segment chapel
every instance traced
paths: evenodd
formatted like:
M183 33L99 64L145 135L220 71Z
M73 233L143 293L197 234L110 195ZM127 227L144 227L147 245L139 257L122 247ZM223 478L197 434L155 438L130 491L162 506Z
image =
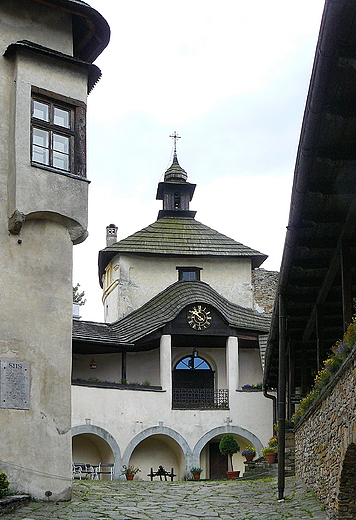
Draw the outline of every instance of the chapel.
M253 444L258 455L272 434L273 398L267 401L262 392L262 384L264 353L271 315L261 308L261 296L268 286L272 301L278 274L259 269L267 256L240 243L197 221L190 206L196 186L188 181L188 174L179 164L176 146L178 135L174 133L173 159L157 189L156 199L163 202L156 221L122 240L117 240L117 227L111 223L107 228L107 246L98 253L99 282L102 287L105 323L97 323L74 319L73 326L72 426L73 444L73 461L84 460L94 466L104 462L113 464L113 478L119 478L122 465L133 465L141 469L136 478L147 479L151 468L172 467L178 479L187 478L192 466L202 468L204 478L224 478L228 461L219 452L218 446L223 433L232 433L243 450L247 444ZM234 455L235 465L242 475L245 468L241 454Z

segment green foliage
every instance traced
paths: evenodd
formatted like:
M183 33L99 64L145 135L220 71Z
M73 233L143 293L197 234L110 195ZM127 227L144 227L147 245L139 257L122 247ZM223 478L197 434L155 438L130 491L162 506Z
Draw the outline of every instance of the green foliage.
M85 294L85 292L79 292L79 289L80 285L78 282L74 288L73 286L73 303L75 303L79 305L83 305L86 303L86 299L84 298Z
M0 472L0 497L2 497L8 494L9 490L9 484L6 473L2 472L1 474Z
M323 388L328 384L332 377L338 370L343 362L351 351L356 342L356 317L354 316L344 335L342 340L339 341L333 346L331 355L323 362L324 366L315 376L313 388L300 402L296 411L292 418L295 423L304 416L310 407L320 394Z
M151 384L150 381L146 380L142 382L142 386L148 387L152 385Z
M203 470L202 468L198 467L192 467L190 470L192 474L201 474Z
M240 451L240 447L238 443L232 434L224 434L219 444L219 449L222 455L227 455L230 461L231 470L233 471L233 465L232 460L233 454L238 453L236 452Z
M124 465L123 464L121 473L126 475L131 474L135 474L141 471L138 467L134 467L133 465L129 465L129 466Z

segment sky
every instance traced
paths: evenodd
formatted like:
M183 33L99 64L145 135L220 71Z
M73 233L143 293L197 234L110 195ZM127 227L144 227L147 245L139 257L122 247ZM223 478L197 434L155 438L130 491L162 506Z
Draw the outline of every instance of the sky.
M169 136L175 131L179 134L177 149L179 163L188 173L188 181L197 185L190 209L197 211L196 220L268 256L261 268L279 271L288 219L294 167L304 109L324 4L324 0L256 0L249 2L238 0L87 0L89 4L105 17L111 27L111 41L96 62L103 76L88 97L87 147L89 190L89 237L82 244L74 246L73 285L79 284L87 300L80 310L84 320L103 321L102 293L97 274L98 251L106 247L106 227L113 222L118 228L118 241L156 221L162 202L155 200L157 186L171 162L173 141Z

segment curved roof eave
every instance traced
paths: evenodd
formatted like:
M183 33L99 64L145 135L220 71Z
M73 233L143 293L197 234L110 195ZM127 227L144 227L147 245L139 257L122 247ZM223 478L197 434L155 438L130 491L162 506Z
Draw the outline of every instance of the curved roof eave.
M88 62L92 63L101 54L108 44L110 39L110 28L104 17L97 11L88 4L80 0L33 0L39 3L52 6L66 11L73 15L73 26L74 48L74 56Z
M132 343L161 328L176 317L187 305L199 301L210 305L217 309L231 327L253 331L263 334L267 334L270 323L270 316L266 314L261 314L256 311L242 307L231 302L222 296L209 285L200 281L192 281L186 282L178 281L167 288L138 309L116 322L109 325L112 334L121 342Z

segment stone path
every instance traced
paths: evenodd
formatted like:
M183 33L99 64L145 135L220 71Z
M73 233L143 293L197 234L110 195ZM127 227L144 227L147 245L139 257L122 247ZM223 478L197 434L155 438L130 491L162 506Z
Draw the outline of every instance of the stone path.
M124 481L74 481L73 486L73 501L65 503L55 503L33 502L3 517L7 520L67 519L80 520L181 520L192 519L217 520L274 520L291 519L300 520L305 519L326 520L327 516L311 491L306 488L297 478L289 477L286 482L285 502L279 503L277 499L277 486L276 479L268 479L241 481L162 482Z

